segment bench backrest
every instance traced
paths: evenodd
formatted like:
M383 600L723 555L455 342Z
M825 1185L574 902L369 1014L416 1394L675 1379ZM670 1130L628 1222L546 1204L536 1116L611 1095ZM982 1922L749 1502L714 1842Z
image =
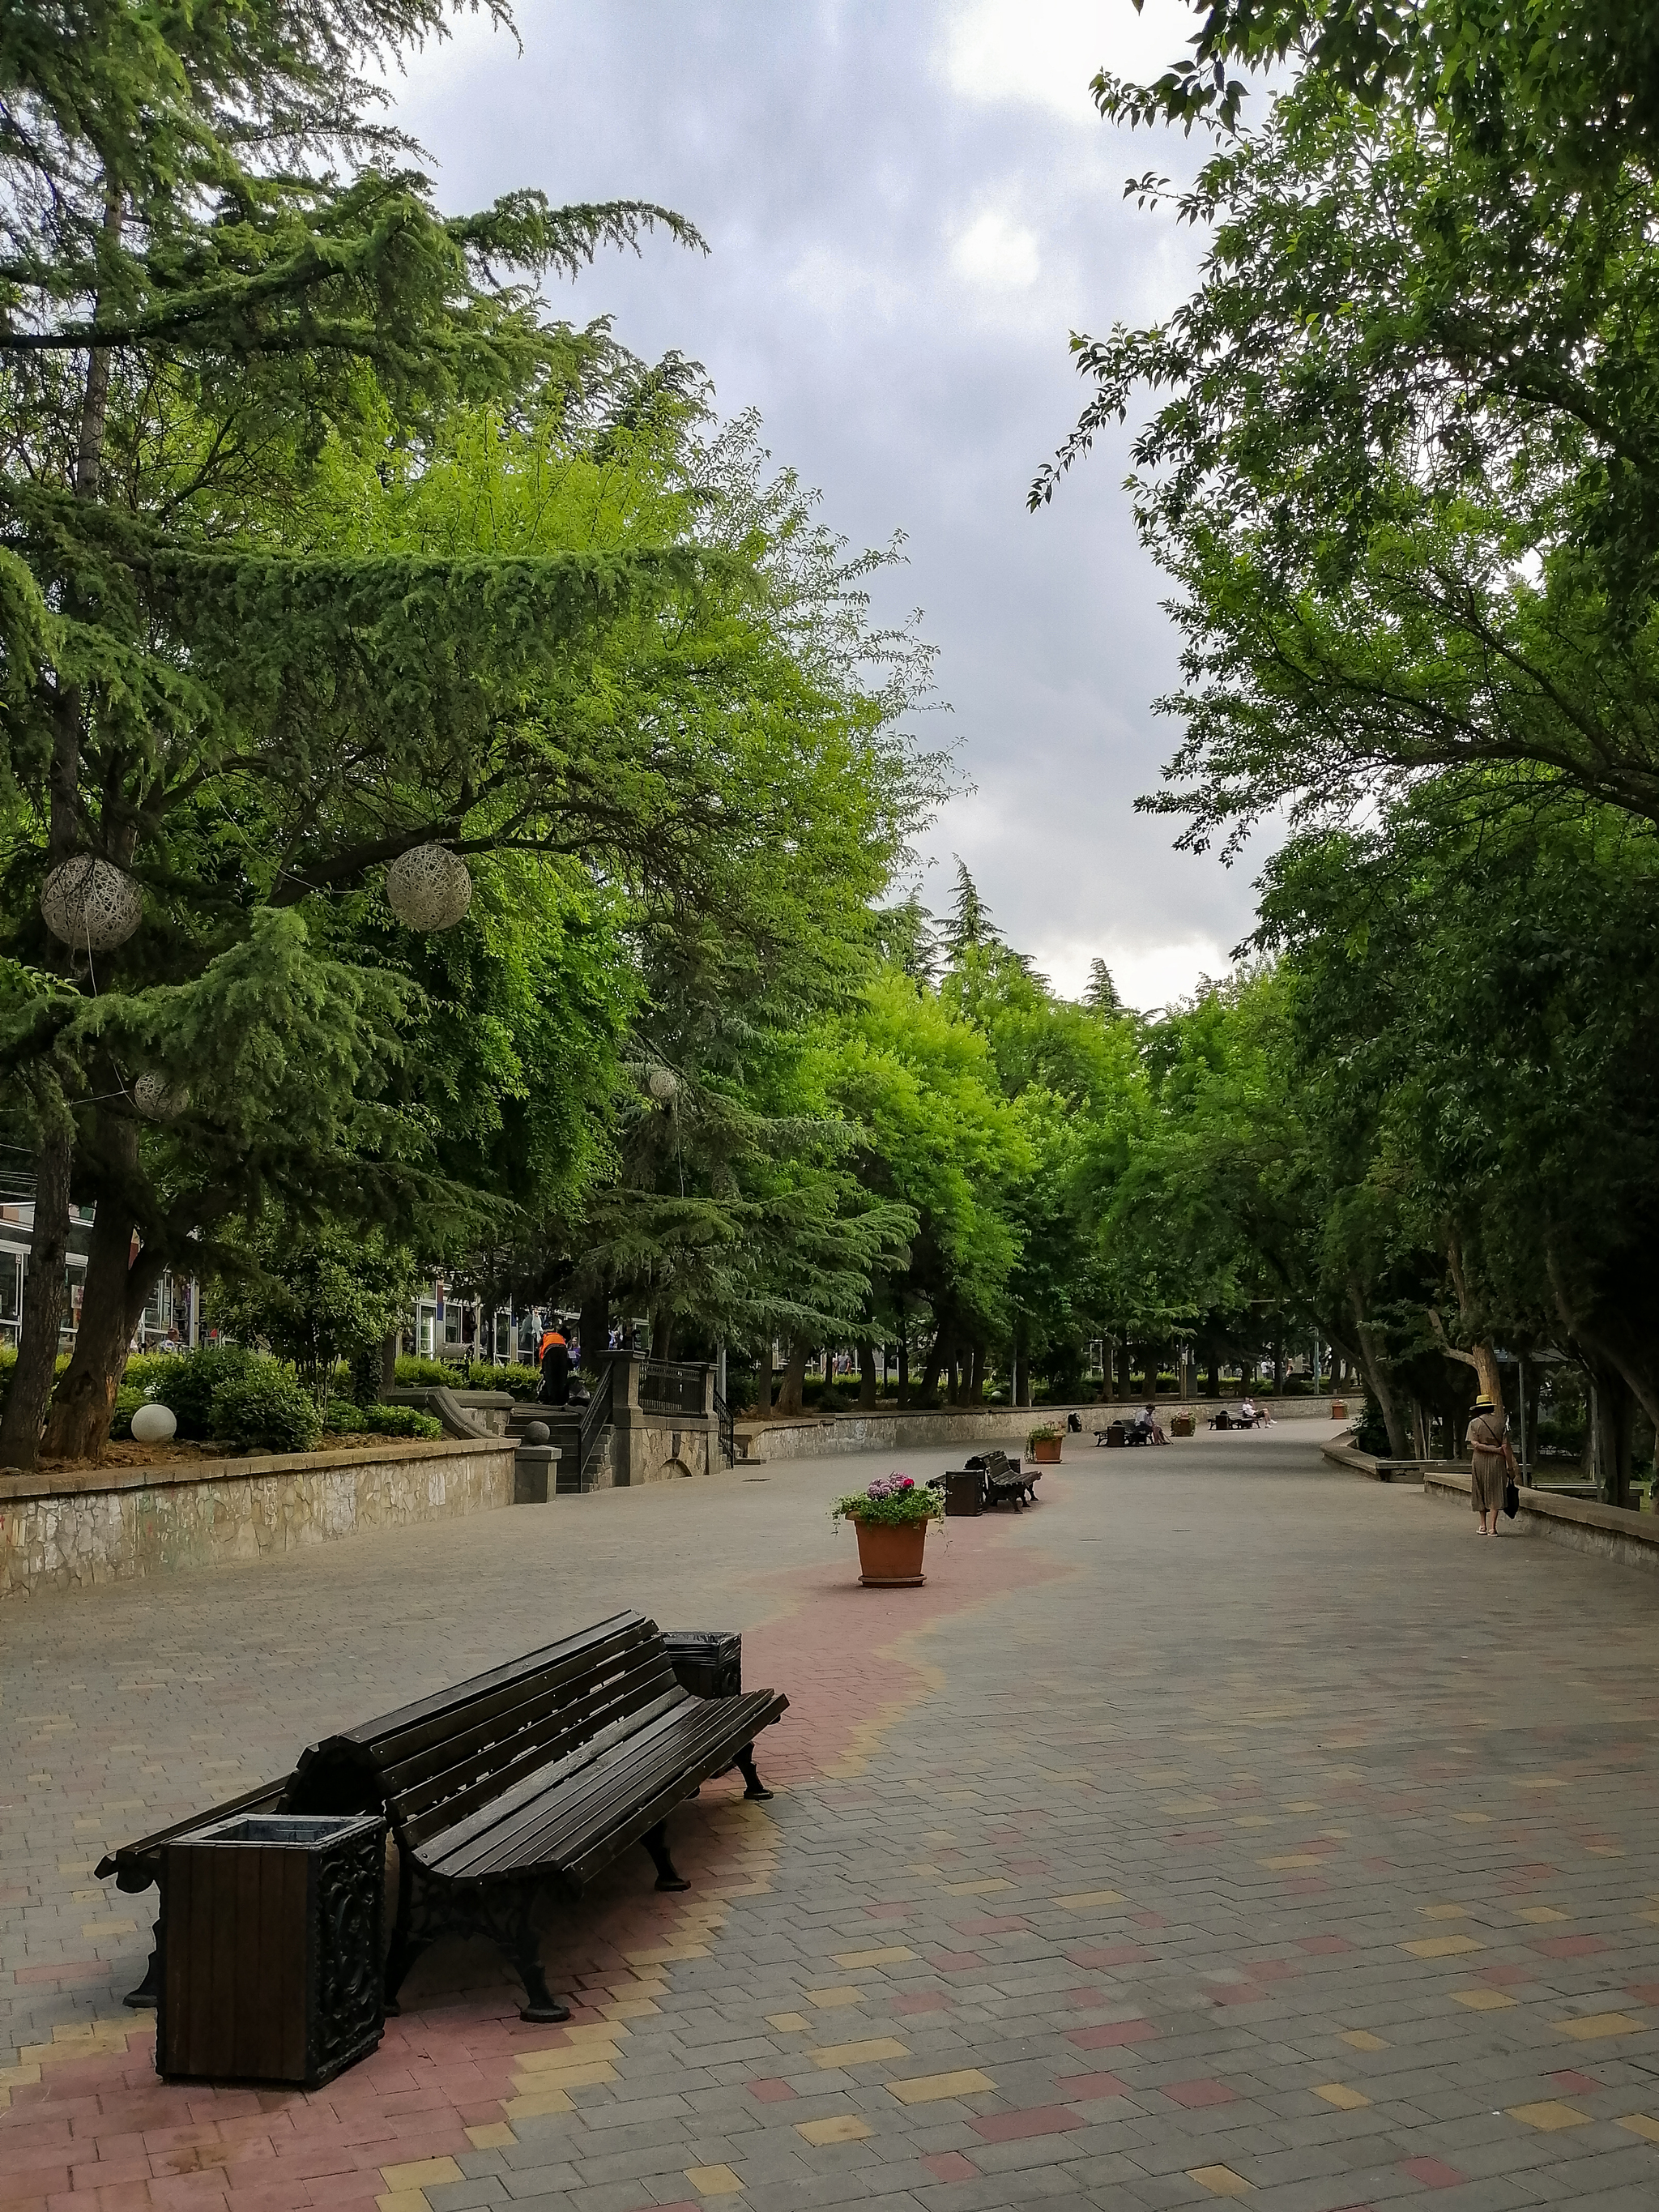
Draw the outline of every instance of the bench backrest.
M289 1791L288 1809L323 1813L385 1808L400 1843L412 1846L498 1796L530 1771L573 1755L659 1706L684 1698L662 1638L653 1621L629 1611L354 1730L326 1740L303 1753Z

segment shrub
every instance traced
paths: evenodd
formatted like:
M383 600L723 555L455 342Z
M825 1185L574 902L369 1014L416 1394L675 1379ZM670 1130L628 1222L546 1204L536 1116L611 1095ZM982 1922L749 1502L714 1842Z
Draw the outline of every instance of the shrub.
M852 1401L839 1389L829 1388L820 1393L817 1401L817 1408L820 1413L831 1415L843 1413L848 1410Z
M399 1387L453 1386L457 1379L457 1369L454 1364L422 1357L402 1355L395 1362L395 1378Z
M379 1404L369 1407L356 1409L359 1427L365 1432L391 1437L436 1440L443 1435L442 1425L436 1418L418 1408L410 1406Z
M474 1369L474 1386L508 1391L517 1401L525 1401L535 1399L540 1384L540 1370L537 1365L518 1363L512 1363L489 1369Z
M202 1440L216 1436L212 1412L214 1395L222 1384L246 1373L257 1358L248 1348L234 1345L204 1346L195 1351L165 1356L164 1385L154 1393L175 1413L179 1437ZM138 1362L129 1363L129 1376ZM145 1364L161 1365L160 1358Z
M118 1390L109 1431L112 1439L128 1440L131 1435L131 1422L134 1413L149 1401L145 1389L125 1382Z
M1373 1456L1388 1457L1391 1449L1386 1426L1376 1402L1368 1395L1364 1401L1364 1412L1356 1431L1354 1441L1357 1449Z
M322 1425L313 1401L287 1367L271 1358L247 1359L241 1371L220 1382L211 1400L210 1424L213 1437L240 1450L307 1451L314 1445Z

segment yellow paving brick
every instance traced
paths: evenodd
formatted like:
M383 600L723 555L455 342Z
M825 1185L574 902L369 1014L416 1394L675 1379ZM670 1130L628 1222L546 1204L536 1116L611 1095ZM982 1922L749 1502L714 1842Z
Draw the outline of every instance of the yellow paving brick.
M979 2069L967 2069L948 2073L901 2081L890 2081L884 2086L902 2103L908 2105L941 2100L994 2091L995 2083Z
M453 2158L447 2156L397 2165L385 2166L379 2169L388 2190L394 2192L422 2189L429 2185L461 2180L465 2178Z
M1214 2195L1226 2197L1239 2197L1249 2192L1250 2185L1231 2169L1224 2166L1214 2165L1188 2170L1188 2177Z
M1472 2010L1486 2011L1514 2007L1519 2002L1512 1996L1491 1988L1474 1987L1449 1992L1455 2001Z
M1479 1811L1460 1811L1453 1814L1454 1819L1465 1824L1476 1825L1490 1824L1491 1815Z
M465 2131L474 2149L503 2148L516 2143L518 2139L512 2127L503 2121L465 2128Z
M1524 1922L1535 1924L1541 1924L1566 1921L1571 1916L1563 1911L1545 1904L1520 1908L1517 1917Z
M533 2118L571 2112L574 2109L574 2102L563 2088L550 2086L532 2090L502 2102L502 2110L510 2120Z
M791 2012L766 2016L769 2027L781 2033L799 2033L807 2030L810 2024L806 2018L799 2013Z
M1558 2031L1576 2039L1588 2040L1642 2032L1644 2023L1621 2014L1614 2012L1593 2014L1553 2023Z
M1247 1814L1238 1817L1233 1824L1247 1827L1259 1827L1273 1825L1273 1817L1261 1814Z
M852 1970L902 1963L915 1959L916 1953L908 1946L891 1946L877 1948L849 1951L834 1954L835 1963L844 1969Z
M1468 1917L1468 1908L1463 1905L1454 1903L1441 1903L1421 1908L1423 1916L1434 1919L1456 1919Z
M1589 2116L1560 2101L1547 2100L1509 2109L1510 2116L1530 2127L1545 2131L1553 2131L1589 2123Z
M617 2038L624 2038L629 2033L626 2027L613 2020L599 2022L572 2023L562 2031L576 2044L601 2042L612 2043Z
M809 1990L804 1992L805 1998L817 2008L835 2008L863 2002L863 1992L854 1986L842 1985L823 1990Z
M876 2038L817 2049L811 2054L815 2065L823 2069L864 2063L877 2060L909 2056L908 2045L893 2038Z
M422 2191L417 2189L380 2194L376 2198L378 2212L432 2212L429 2202Z
M1050 1900L1058 1906L1069 1911L1083 1911L1119 1904L1124 1901L1123 1894L1110 1888L1060 1896Z
M616 2068L608 2060L593 2058L580 2053L572 2053L572 2063L560 2067L520 2068L514 2076L514 2087L522 2094L539 2094L544 2089L566 2089L617 2080Z
M729 2195L741 2191L744 2184L728 2165L720 2164L684 2170L687 2181L700 2196L709 2197Z
M1521 1777L1514 1778L1514 1786L1522 1789L1558 1789L1568 1786L1565 1778L1539 1777Z
M671 1944L625 1954L627 1963L635 1966L680 1962L710 1956L708 1946L691 1944Z
M1340 2032L1340 2039L1354 2049L1370 2052L1381 2051L1391 2047L1386 2041L1370 2032L1363 2030Z
M1358 2090L1341 2083L1330 2083L1316 2087L1314 2094L1331 2106L1341 2110L1354 2110L1368 2106L1371 2100Z
M1419 1959L1426 1960L1466 1954L1485 1948L1479 1941L1468 1936L1449 1936L1407 1941L1400 1947Z
M1324 1863L1322 1854L1290 1854L1259 1858L1257 1863L1267 1870L1282 1871L1317 1869ZM1219 2172L1226 2169L1213 2169Z
M795 2130L809 2144L817 2147L864 2139L874 2132L869 2123L858 2114L848 2112L794 2124Z
M600 2008L609 2021L622 2022L653 2014L660 2014L661 2008L653 1999L641 1995L609 2000Z
M1659 2121L1644 2114L1636 2113L1622 2117L1616 2124L1650 2142L1659 2142Z
M945 1885L945 1893L953 1896L973 1896L988 1894L1009 1889L1013 1886L1006 1878L985 1878L964 1882L948 1883Z

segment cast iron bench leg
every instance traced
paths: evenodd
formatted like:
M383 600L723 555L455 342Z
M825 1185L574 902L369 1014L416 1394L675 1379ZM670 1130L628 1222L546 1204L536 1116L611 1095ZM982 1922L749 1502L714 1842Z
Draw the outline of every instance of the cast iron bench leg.
M666 1841L665 1823L660 1821L644 1834L641 1839L656 1867L658 1878L655 1886L659 1892L684 1891L690 1887L689 1881L680 1875L673 1865Z
M123 2000L124 2005L134 2008L153 2008L158 2005L161 1983L161 1923L158 1918L153 1931L155 1945L150 1953L145 1973L139 1985L127 1994Z
M769 1801L774 1794L761 1783L754 1760L753 1747L752 1743L739 1752L734 1762L745 1781L744 1796L747 1800Z

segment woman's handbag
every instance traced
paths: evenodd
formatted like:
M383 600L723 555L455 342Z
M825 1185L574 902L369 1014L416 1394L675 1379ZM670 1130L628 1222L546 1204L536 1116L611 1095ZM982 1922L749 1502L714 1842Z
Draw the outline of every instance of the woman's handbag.
M1517 1484L1512 1476L1506 1479L1503 1496L1503 1510L1506 1516L1513 1519L1519 1512L1519 1496Z

